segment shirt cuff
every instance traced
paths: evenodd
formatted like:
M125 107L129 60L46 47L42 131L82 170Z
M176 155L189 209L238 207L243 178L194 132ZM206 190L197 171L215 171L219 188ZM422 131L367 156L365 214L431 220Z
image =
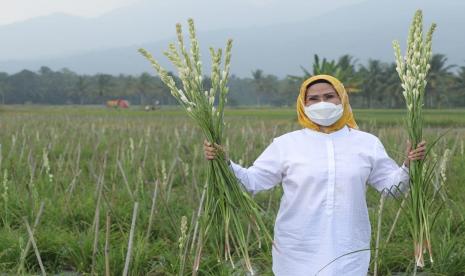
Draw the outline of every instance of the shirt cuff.
M236 177L240 178L241 175L242 177L243 171L243 167L231 160L229 160L229 164L228 165L231 170L236 176Z
M231 160L229 159L227 162L229 168L234 172L235 170L234 171L235 163Z
M401 190L404 192L408 190L410 178L409 169L405 164L401 164L403 165L400 167L401 172L400 173L400 179L399 179L402 184L401 185Z
M404 173L409 174L409 167L406 166L405 163L402 163L402 166L400 167Z
M239 164L234 163L234 160L233 162L230 158L228 161L228 165L231 169L235 169Z

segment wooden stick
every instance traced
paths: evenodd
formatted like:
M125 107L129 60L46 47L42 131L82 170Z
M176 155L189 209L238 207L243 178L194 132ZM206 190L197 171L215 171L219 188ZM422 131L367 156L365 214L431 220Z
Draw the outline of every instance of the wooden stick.
M131 227L130 232L126 257L125 264L123 272L123 276L127 276L128 275L129 267L131 256L132 247L133 243L133 240L135 229L137 215L139 202L135 202L133 212Z
M134 200L134 196L131 189L127 178L121 163L118 159L117 164L119 169L123 177L124 182L128 192L132 200Z
M381 195L379 207L378 212L377 232L376 239L375 253L374 260L374 276L377 276L378 274L378 264L379 248L381 229L382 215L385 199L386 197L384 191Z
M66 196L66 204L68 207L71 197L73 194L77 181L77 180L80 175L82 171L81 170L77 170L79 171L75 174L74 174L73 178L66 191L67 195Z
M18 275L22 274L24 267L24 262L31 245L31 239L29 238L25 248L22 253L21 256L20 263L17 272ZM32 230L32 233L34 233L40 221L44 208L45 204L43 200L40 205L39 210L36 217Z
M42 261L40 255L37 245L34 238L33 233L28 222L26 217L23 217L23 220L26 226L28 232L29 238L31 242L33 247L39 264L42 274L43 275L45 276L46 274Z
M155 210L156 204L156 200L159 183L159 182L158 178L155 182L155 186L154 191L152 197L152 204L149 219L146 236L146 240L150 239L149 238L152 227Z
M168 186L166 187L167 191L165 195L166 197L166 202L169 202L171 191L172 185L174 180L173 173L174 170L178 162L179 158L179 156L176 156L173 161L169 170L167 173L167 183L164 183Z
M106 276L110 276L110 268L109 249L110 244L109 241L110 234L111 218L109 212L110 211L107 211L106 216L106 226L105 245L104 253L105 255L105 274Z
M91 273L93 276L95 272L96 256L98 248L98 236L99 232L100 214L100 209L102 194L104 183L104 178L106 166L106 163L107 157L105 152L105 158L104 156L102 171L97 186L97 200L94 219L94 238L93 247L92 260Z
M199 205L197 212L195 223L194 231L192 241L190 248L190 254L192 254L192 251L194 247L195 242L197 235L198 228L199 224L200 217L202 212L203 204L205 197L207 186L207 184L209 183L205 182L202 193Z
M100 221L100 210L101 194L101 190L102 192L101 186L103 186L103 175L102 175L99 182L97 186L98 191L97 200L94 218L93 224L94 232L93 250L92 254L91 275L94 275L95 273L96 256L98 244L99 223Z
M195 258L192 273L192 275L195 276L197 275L200 263L200 260L202 252L203 242L202 237L202 233L200 233L197 241L197 245Z
M387 244L389 242L394 230L398 220L400 216L400 214L405 205L408 194L409 193L405 193L404 197L398 210L396 214L395 218L388 235L385 242Z

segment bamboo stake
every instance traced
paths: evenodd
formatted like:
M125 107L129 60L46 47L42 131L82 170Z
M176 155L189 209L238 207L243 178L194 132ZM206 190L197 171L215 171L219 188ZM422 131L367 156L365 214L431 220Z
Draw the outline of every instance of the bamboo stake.
M91 271L91 275L95 275L95 270L96 256L98 244L99 223L100 221L100 212L101 192L101 188L103 180L101 179L97 187L98 191L98 196L97 201L94 218L93 224L94 232L94 238L93 245L92 258Z
M128 192L132 200L134 201L134 196L131 189L127 178L123 168L120 161L118 159L117 164L119 169L123 177L124 182Z
M29 237L29 241L30 240L35 252L41 271L42 275L45 276L46 274L41 258L37 245L34 238L33 233L28 222L26 217L23 217L23 220L26 226Z
M383 209L386 196L383 190L383 192L381 195L378 212L377 232L376 239L375 253L374 260L374 276L377 276L378 274L378 263L379 249L381 230L381 226Z
M95 214L93 223L94 229L94 235L93 250L92 257L91 274L94 275L95 271L96 258L96 254L98 249L98 236L99 232L100 214L100 209L102 194L104 183L104 177L106 165L106 153L105 155L101 175L97 185L97 200Z
M155 186L154 191L152 197L152 204L150 212L149 220L146 235L146 240L148 241L152 228L156 204L156 200L159 183L159 182L158 178L155 182Z
M107 211L106 216L106 226L105 245L104 253L105 255L105 274L106 276L110 276L110 261L109 256L110 244L109 240L110 236L110 232L111 220L110 213L111 212Z
M135 229L137 215L139 202L135 202L133 210L133 213L131 226L128 244L128 247L126 257L125 264L123 272L123 276L127 276L128 274L131 256L132 247L133 243L133 240Z
M25 248L22 253L21 256L20 263L17 272L17 274L22 274L24 267L24 262L31 245L31 239L29 238ZM33 225L32 232L34 235L35 230L37 227L40 221L44 208L45 204L43 200L40 205L39 210L37 214L36 218Z

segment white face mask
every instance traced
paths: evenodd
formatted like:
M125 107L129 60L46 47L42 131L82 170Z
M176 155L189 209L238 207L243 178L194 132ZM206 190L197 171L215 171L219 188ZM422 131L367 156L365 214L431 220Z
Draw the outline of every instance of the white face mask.
M336 122L342 117L343 113L343 107L341 103L337 105L332 103L326 102L318 102L320 103L313 104L309 106L304 106L305 115L315 123L319 125L326 126L330 126Z

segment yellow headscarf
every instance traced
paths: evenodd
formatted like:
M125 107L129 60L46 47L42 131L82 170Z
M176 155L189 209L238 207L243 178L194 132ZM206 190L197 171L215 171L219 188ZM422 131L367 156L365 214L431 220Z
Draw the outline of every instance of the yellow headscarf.
M304 111L305 101L305 96L307 88L309 84L318 80L325 80L329 82L334 87L340 98L343 106L343 114L341 118L332 125L328 126L324 132L329 133L336 131L340 129L346 125L351 128L358 129L357 123L355 121L349 101L347 93L342 83L337 79L331 76L327 75L316 75L304 81L301 86L299 95L297 99L297 111L299 124L306 128L312 129L321 132L320 127L309 119L306 115Z

